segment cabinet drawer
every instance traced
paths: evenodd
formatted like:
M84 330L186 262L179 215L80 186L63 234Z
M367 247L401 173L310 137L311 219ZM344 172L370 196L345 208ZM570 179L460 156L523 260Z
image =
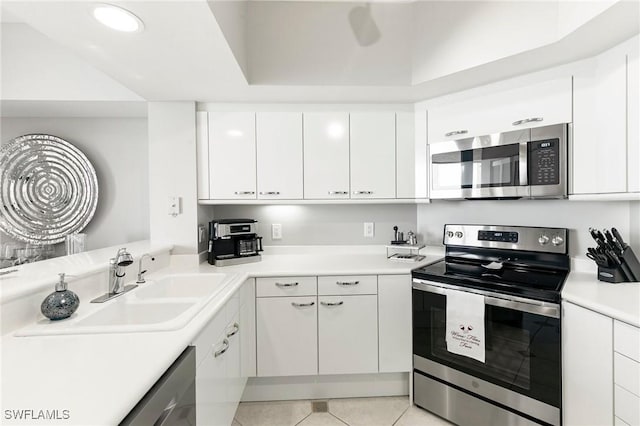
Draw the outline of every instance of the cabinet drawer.
M344 295L367 294L377 294L377 278L376 274L371 276L328 276L318 277L318 295Z
M317 281L316 277L275 277L273 278L257 278L256 285L257 286L256 291L257 297L301 296L315 296L317 292Z
M219 343L218 341L228 324L227 317L226 304L204 328L195 338L193 341L194 346L196 346L196 366L197 368L210 352L213 345Z
M616 320L614 323L614 350L619 353L633 359L638 362L640 362L640 328L635 327L625 323Z
M629 425L618 417L616 415L614 418L614 426L631 426Z
M617 385L615 385L614 395L615 407L615 416L619 418L624 422L632 426L640 426L640 397L637 396Z
M640 396L640 363L618 353L614 353L614 382L618 385L638 396Z

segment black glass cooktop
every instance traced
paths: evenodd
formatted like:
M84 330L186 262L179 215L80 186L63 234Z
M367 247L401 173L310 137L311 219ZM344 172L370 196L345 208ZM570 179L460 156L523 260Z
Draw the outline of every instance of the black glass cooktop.
M447 258L413 271L413 277L426 280L448 284L485 290L545 301L560 302L560 292L567 276L568 270L538 267L509 260L496 262L485 259L474 260L448 257Z

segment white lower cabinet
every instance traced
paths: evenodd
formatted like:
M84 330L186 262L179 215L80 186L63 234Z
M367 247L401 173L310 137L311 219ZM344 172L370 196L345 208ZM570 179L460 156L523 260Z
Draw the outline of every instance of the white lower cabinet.
M352 295L348 296L319 296L318 326L319 374L342 374L373 373L378 372L377 295Z
M412 370L412 290L411 275L380 275L378 279L378 323L379 345L379 372L406 372Z
M248 376L252 375L251 361L255 365L255 346L250 342L255 340L255 328L251 325L253 300L255 284L252 279L245 282L194 340L193 344L196 348L196 416L198 425L217 426L226 426L231 425Z
M563 424L568 426L589 425L611 425L614 419L613 404L613 320L606 316L578 306L571 303L563 302L562 334L563 382Z
M279 376L314 375L318 373L317 329L317 296L297 297L269 297L257 298L256 303L257 331L257 377Z

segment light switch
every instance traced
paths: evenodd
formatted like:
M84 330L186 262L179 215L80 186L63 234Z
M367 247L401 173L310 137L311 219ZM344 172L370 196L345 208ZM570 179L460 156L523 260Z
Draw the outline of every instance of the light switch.
M281 240L282 238L282 225L280 224L272 224L272 240Z
M175 217L181 213L181 197L177 196L170 196L169 199L168 210L168 214L174 217Z

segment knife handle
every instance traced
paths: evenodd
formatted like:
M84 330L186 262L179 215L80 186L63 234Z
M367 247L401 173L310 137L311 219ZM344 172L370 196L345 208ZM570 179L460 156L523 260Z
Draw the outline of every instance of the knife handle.
M611 231L613 235L620 244L623 249L623 250L627 248L628 245L625 243L621 235L616 228L611 228Z

